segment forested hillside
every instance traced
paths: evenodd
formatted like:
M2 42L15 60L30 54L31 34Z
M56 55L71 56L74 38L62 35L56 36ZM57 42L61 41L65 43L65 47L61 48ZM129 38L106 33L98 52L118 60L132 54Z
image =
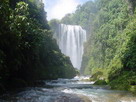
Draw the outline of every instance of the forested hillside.
M50 30L50 28L46 19L46 13L44 10L44 5L40 1L34 0L0 0L0 88L5 91L7 87L23 87L28 85L32 82L37 80L48 79L67 78L71 78L75 76L76 72L71 63L69 57L66 56L62 54L57 45L55 40L52 38L52 34Z
M78 24L85 28L87 30L88 34L88 40L86 44L85 43L85 48L82 65L81 72L83 74L91 74L92 76L91 80L97 80L101 79L106 80L106 82L112 86L112 88L129 90L133 91L134 89L134 85L136 85L136 79L135 81L136 75L136 12L135 14L136 1L132 0L95 0L94 2L90 1L78 7L75 13L66 15L61 21L64 23L73 24Z

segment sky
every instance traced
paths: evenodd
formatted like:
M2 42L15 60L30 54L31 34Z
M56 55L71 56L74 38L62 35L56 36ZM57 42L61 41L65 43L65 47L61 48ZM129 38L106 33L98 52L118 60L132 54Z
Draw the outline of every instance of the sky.
M47 13L47 20L50 20L55 18L56 19L60 19L65 16L65 15L69 13L73 13L76 9L76 7L80 4L82 4L90 0L43 0L45 6L45 10Z

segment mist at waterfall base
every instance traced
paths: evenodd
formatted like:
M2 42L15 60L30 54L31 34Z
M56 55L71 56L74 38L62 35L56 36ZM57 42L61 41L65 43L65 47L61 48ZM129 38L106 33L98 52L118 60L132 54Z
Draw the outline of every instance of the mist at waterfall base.
M83 46L85 41L86 43L86 31L84 29L83 30L81 26L75 25L71 25L59 24L58 31L54 33L54 36L53 36L57 41L57 43L62 53L66 55L67 56L69 56L72 63L75 68L80 69L82 60L83 52L84 52L84 48Z

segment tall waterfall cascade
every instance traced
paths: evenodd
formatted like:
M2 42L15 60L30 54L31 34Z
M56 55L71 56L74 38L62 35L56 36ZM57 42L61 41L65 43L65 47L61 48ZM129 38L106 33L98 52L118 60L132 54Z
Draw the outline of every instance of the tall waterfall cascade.
M81 26L75 25L71 25L59 24L58 31L58 32L54 34L54 38L57 40L57 44L58 44L61 51L61 52L67 56L69 56L72 63L75 68L80 69L81 65L82 59L84 49L83 45L85 41L86 43L86 31L84 29L83 30Z

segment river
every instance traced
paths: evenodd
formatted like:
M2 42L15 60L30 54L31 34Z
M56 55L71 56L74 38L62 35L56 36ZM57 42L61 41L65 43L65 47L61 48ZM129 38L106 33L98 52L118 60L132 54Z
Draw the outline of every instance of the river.
M82 81L78 78L73 78L75 79L61 79L49 81L45 81L45 85L42 87L30 87L23 90L19 92L14 93L6 94L0 97L0 102L136 102L136 97L134 96L130 93L126 91L124 91L110 90L108 86L101 86L93 85L92 86L93 82L88 82Z

